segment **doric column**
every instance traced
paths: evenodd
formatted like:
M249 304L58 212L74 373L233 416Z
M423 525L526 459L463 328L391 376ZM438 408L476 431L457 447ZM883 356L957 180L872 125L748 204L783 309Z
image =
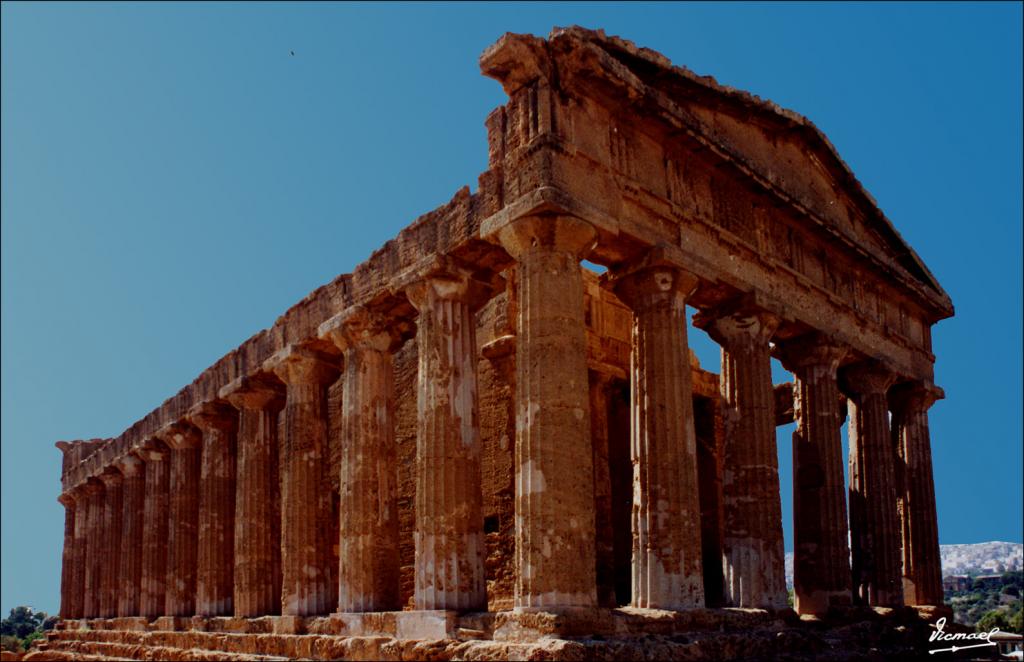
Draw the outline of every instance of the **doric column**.
M219 395L240 411L237 439L237 471L235 509L234 609L237 617L254 617L281 614L281 507L279 481L278 413L284 405L284 388L269 376L258 379L244 378L233 381L222 389Z
M162 442L152 439L147 441L147 446L138 452L145 463L145 497L144 502L141 595L140 615L151 619L165 615L167 564L167 546L169 519L169 465L168 450Z
M86 545L85 560L85 581L83 618L96 618L100 616L102 586L101 581L104 555L103 520L105 509L103 484L97 479L89 479L85 486L87 514L85 536Z
M943 595L935 497L927 410L935 401L944 397L943 391L930 382L916 381L898 385L889 391L893 414L892 420L900 458L903 464L902 498L903 582L905 602L915 605L942 605Z
M235 448L238 416L234 408L219 402L205 402L192 407L187 417L202 432L202 448L200 460L198 532L198 554L195 614L203 616L229 616L233 613L234 547L236 474L235 467Z
M342 447L339 508L340 556L338 599L338 612L361 612L394 610L399 608L398 581L399 570L396 483L397 453L394 436L394 404L392 354L400 341L393 322L358 306L337 316L321 327L321 336L329 336L344 353L342 412Z
M849 496L853 589L854 599L870 605L890 607L903 605L901 562L901 530L897 513L896 458L889 427L887 392L896 376L876 360L846 367L842 372L843 390L850 399L849 456Z
M86 567L86 558L88 515L88 496L83 486L80 485L73 490L71 495L76 505L75 512L74 539L71 582L72 586L73 605L70 617L78 619L83 618L85 613Z
M849 553L840 427L841 423L836 371L847 350L829 342L818 334L782 345L780 357L785 367L795 374L794 405L797 427L793 436L794 579L796 608L800 614L824 614L831 605L847 605L851 604Z
M198 554L198 527L200 488L200 461L202 437L197 429L188 424L174 424L157 433L170 449L170 468L168 566L166 616L191 616L197 613L196 608Z
M118 551L119 557L118 616L140 616L143 545L145 490L145 468L142 461L134 455L127 455L117 460L117 465L124 478L122 489L122 501L123 507L121 545Z
M123 476L117 469L111 468L99 476L105 487L103 519L102 527L103 555L101 577L100 615L104 618L112 618L117 616L118 600L118 593L120 585L120 555L123 519L123 500L122 496Z
M64 539L62 555L61 588L60 617L64 619L75 618L77 613L76 601L78 597L74 581L76 556L75 551L76 501L70 493L62 493L57 499L65 507L65 516Z
M773 405L774 401L769 342L779 321L768 313L751 310L737 310L721 315L711 312L698 316L697 325L705 329L722 348L722 368L720 382L725 430L722 475L722 489L724 524L723 559L726 604L733 607L781 608L786 606L787 595L785 579L781 500Z
M619 297L634 312L631 369L631 453L634 479L633 532L633 606L646 608L679 609L704 606L699 494L690 366L686 327L686 301L696 288L699 280L693 275L665 261L655 252L627 271L609 274L608 280Z
M329 516L329 494L324 476L328 466L327 449L327 414L326 391L328 385L336 379L338 371L333 362L320 353L290 345L269 359L265 367L275 373L286 385L286 403L283 411L284 421L282 445L282 503L281 558L282 569L281 614L288 616L308 616L328 613L328 566L330 555L329 543L323 531Z
M595 571L598 607L616 608L614 537L612 517L612 494L609 458L609 390L612 379L611 374L591 370L589 374L589 385L595 513L596 555Z
M490 289L453 267L434 273L406 288L408 298L420 313L417 322L418 372L418 404L416 465L414 606L419 610L487 610L482 506L480 429L478 416L477 361L474 311L484 300Z
M516 490L516 583L514 605L519 609L596 605L594 497L582 277L579 262L596 242L596 231L590 224L570 216L531 216L512 219L495 231L496 238L516 261L517 279L516 362L516 402L517 414L515 464Z

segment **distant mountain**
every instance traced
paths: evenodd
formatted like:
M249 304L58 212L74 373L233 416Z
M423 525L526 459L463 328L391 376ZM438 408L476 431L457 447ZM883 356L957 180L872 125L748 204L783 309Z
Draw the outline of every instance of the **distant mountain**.
M942 560L942 576L958 574L974 575L999 574L1006 572L1024 570L1024 544L993 541L984 543L940 545L940 552ZM793 553L786 553L785 558L785 569L787 586L791 588L793 584Z

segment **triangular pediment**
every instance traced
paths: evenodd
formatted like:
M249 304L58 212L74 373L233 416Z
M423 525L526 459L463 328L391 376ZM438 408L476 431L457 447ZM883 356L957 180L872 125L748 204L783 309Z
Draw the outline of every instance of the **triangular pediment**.
M622 106L617 111L626 117L638 114L661 121L670 135L694 134L787 204L800 211L801 222L819 226L813 230L833 235L853 253L863 254L870 263L892 271L894 279L906 284L937 319L952 315L952 301L914 250L906 242L821 131L808 118L746 92L720 85L712 77L698 76L684 67L675 66L661 54L600 32L576 27L554 30L546 41L531 36L507 35L502 41L519 40L509 52L516 53L517 72L503 71L497 63L488 73L508 86L522 83L513 79L535 76L555 78L563 92L602 95L602 104Z

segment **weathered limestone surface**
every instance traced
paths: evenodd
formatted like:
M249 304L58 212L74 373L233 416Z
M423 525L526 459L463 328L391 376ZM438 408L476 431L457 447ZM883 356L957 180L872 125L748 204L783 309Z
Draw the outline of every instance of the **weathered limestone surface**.
M503 246L516 259L518 306L516 337L516 403L517 411L515 465L516 485L516 608L590 606L596 603L592 456L582 288L579 264L597 238L593 227L570 217L526 217L494 229Z
M86 505L87 511L85 534L86 545L85 560L84 600L83 615L88 618L95 618L100 616L102 589L101 581L105 549L104 547L103 522L105 510L103 483L99 480L92 480L85 484Z
M852 599L840 430L841 422L838 405L837 366L848 351L816 336L783 347L782 364L796 375L794 406L798 426L793 435L794 583L796 608L800 613L823 614L832 606L848 605Z
M59 496L58 501L65 507L65 515L64 538L62 556L60 617L64 619L75 618L77 614L76 600L80 600L80 593L74 585L76 503L72 495L64 493Z
M394 322L360 307L329 321L321 330L321 335L330 338L344 353L342 418L343 422L339 512L340 558L345 559L339 569L338 612L365 612L394 610L399 608L399 567L398 516L396 499L397 459L394 432L394 399L392 354L401 344Z
M704 606L696 441L693 416L691 374L686 333L686 301L699 281L691 274L657 257L636 270L620 274L613 272L615 293L634 311L632 378L632 456L634 480L633 536L633 606L660 609L679 609Z
M237 474L235 506L234 612L237 617L256 617L281 613L281 522L278 435L278 414L284 404L283 388L266 377L262 379L236 380L221 390L221 396L239 410L239 421L237 439Z
M233 604L235 505L236 478L235 453L238 416L234 409L221 402L208 402L193 408L189 413L189 420L202 431L202 449L200 461L198 536L198 562L196 578L196 614L204 616L233 615Z
M483 528L477 381L477 364L474 311L489 289L457 268L445 268L428 275L406 288L410 300L417 309L417 344L419 356L417 459L416 467L415 608L426 610L485 610L487 601L484 573L485 542Z
M893 427L896 437L899 460L902 464L901 496L902 550L904 599L909 605L942 605L943 595L936 509L927 411L935 401L944 397L943 390L928 382L908 382L895 387L889 392L893 402Z
M903 595L901 564L901 530L897 512L896 456L890 433L887 404L887 392L896 375L876 361L848 366L843 372L843 385L850 398L849 459L849 497L853 587L854 598L874 606L903 606Z
M200 467L202 436L193 426L176 426L163 432L161 438L170 450L168 553L168 571L166 616L191 616L197 613L196 608L200 486Z
M56 654L167 659L230 659L258 655L311 658L768 658L808 649L810 656L907 656L893 642L912 628L899 594L931 616L942 613L927 407L935 396L931 326L954 313L948 296L813 124L798 115L670 64L661 55L599 32L567 27L544 38L507 34L480 57L481 70L501 83L510 100L487 117L488 165L474 194L464 187L446 204L416 220L361 265L317 289L116 438L61 442L65 541L61 610L66 619ZM817 631L800 626L781 604L781 524L773 426L793 422L797 611L818 616ZM723 347L723 377L701 370L686 348L686 307ZM851 529L847 529L840 429L851 414ZM795 384L771 387L771 353L797 374ZM887 638L857 638L889 617L909 628ZM204 433L201 451L173 436L194 426ZM856 595L869 604L852 606L848 530L852 529ZM581 259L609 268L603 284ZM865 372L873 360L887 367L884 380Z
M778 319L766 313L743 310L708 320L705 328L714 340L722 346L722 368L721 383L725 428L722 479L725 536L723 542L725 597L727 605L738 607L783 608L786 604L781 502L773 406L774 402L769 341L778 325Z
M169 484L170 472L169 451L163 443L155 440L138 453L145 464L145 491L143 525L141 583L139 615L152 618L164 615L166 602L167 552L167 543L169 528Z
M120 554L123 519L123 501L122 497L123 475L115 468L111 467L107 473L102 474L100 478L104 485L103 519L101 528L102 546L101 577L99 615L104 618L111 618L117 616L120 575Z
M329 612L326 560L328 555L327 542L322 530L326 523L328 502L323 491L327 448L326 387L337 378L338 370L328 357L310 350L295 347L284 350L269 361L267 366L286 386L286 403L283 411L282 470L283 475L281 549L282 578L281 611L282 615L299 616L322 614Z
M120 617L140 615L143 545L143 539L145 492L145 468L143 462L136 455L126 455L119 460L116 465L124 477L122 487L122 531L119 550L115 553L119 554L118 610L116 614Z

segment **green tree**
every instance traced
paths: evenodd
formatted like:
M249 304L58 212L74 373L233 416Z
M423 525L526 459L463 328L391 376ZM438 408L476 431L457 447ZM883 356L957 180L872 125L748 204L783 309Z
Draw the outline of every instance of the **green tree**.
M0 623L0 635L14 636L19 639L23 639L33 632L41 628L42 624L47 618L46 612L34 612L31 607L23 606L19 606L12 609L8 618L3 619Z
M993 628L998 628L1002 631L1008 631L1009 625L1005 610L998 609L994 609L986 612L978 621L976 628L979 632L989 631Z

